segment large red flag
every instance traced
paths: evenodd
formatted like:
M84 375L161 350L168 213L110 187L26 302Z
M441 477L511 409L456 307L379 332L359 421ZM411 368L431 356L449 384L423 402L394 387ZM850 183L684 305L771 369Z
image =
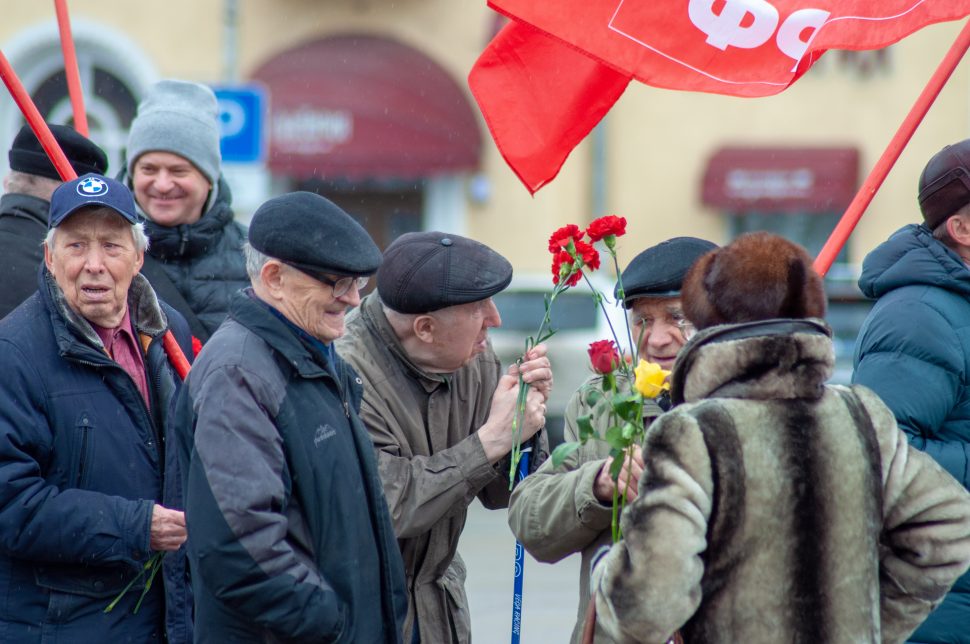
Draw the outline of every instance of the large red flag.
M554 177L568 154L607 111L631 77L657 87L755 97L779 93L804 74L826 49L867 49L884 47L927 25L970 15L970 0L558 0L549 3L532 0L488 0L491 7L513 19L513 24L501 32L489 45L469 75L469 83L502 154L532 193ZM555 129L556 124L569 124L566 130ZM577 63L582 56L593 62ZM571 68L579 73L562 74Z

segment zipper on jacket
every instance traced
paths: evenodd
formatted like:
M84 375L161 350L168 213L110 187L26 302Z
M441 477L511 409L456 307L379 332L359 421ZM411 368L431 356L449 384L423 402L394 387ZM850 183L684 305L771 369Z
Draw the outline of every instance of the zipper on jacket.
M349 403L345 400L342 401L346 417L349 419L350 417L350 412Z
M74 488L80 488L86 462L86 454L91 426L87 415L85 414L81 418L77 428L80 433L80 441L78 466L74 482Z

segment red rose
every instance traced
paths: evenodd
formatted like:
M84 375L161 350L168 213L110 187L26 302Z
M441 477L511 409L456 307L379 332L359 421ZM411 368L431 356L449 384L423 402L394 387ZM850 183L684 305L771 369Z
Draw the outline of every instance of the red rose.
M622 217L618 217L614 215L608 215L597 219L590 223L586 231L586 233L593 243L611 235L616 236L621 236L625 233L626 219Z
M552 278L554 284L558 284L561 278L566 277L561 273L564 269L568 276L567 286L575 286L581 278L581 271L573 271L572 268L574 260L568 251L562 250L554 254L552 265Z
M590 270L597 270L600 266L600 260L599 253L591 244L580 241L576 242L576 255L582 258L583 265Z
M567 246L570 240L577 244L582 238L584 233L574 224L570 224L555 231L549 239L548 248L549 252L555 254Z
M590 343L588 352L593 370L597 373L604 375L612 373L620 364L620 356L612 340L601 340Z

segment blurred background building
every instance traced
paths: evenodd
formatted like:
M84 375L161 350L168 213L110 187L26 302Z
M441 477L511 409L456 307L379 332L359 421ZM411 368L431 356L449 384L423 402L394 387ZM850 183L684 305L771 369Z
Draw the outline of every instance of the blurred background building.
M883 51L830 52L792 87L776 97L747 99L661 90L633 83L605 120L567 160L559 177L532 198L502 160L467 89L466 76L479 53L505 21L478 0L170 0L138 7L122 0L70 0L69 5L92 138L109 151L112 173L122 168L127 130L142 94L159 78L175 77L211 84L221 96L226 166L238 217L243 220L267 197L293 189L318 190L359 218L382 248L404 231L438 229L478 238L508 256L525 283L538 284L548 276L547 236L566 222L583 225L603 213L626 216L629 233L620 242L621 261L668 237L691 234L724 244L741 232L762 229L778 232L817 253L959 30L958 22L932 26ZM854 334L867 308L854 285L863 256L895 229L919 218L915 202L917 178L925 161L944 144L970 136L970 63L962 63L913 138L828 276L839 361L838 381L848 377ZM0 46L45 116L55 122L70 123L71 117L53 3L8 0L0 30ZM9 142L24 120L5 92L0 99L0 141ZM528 295L506 299L541 306L542 291L530 286ZM571 368L560 383L569 387L585 375ZM508 329L517 347L525 329Z

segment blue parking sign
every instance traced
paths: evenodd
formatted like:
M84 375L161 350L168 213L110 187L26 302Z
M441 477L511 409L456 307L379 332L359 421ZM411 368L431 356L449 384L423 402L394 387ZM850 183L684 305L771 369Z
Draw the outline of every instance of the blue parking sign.
M264 130L266 103L265 91L262 87L254 85L213 87L218 101L220 126L220 146L223 162L249 163L261 161L265 155L265 135Z

